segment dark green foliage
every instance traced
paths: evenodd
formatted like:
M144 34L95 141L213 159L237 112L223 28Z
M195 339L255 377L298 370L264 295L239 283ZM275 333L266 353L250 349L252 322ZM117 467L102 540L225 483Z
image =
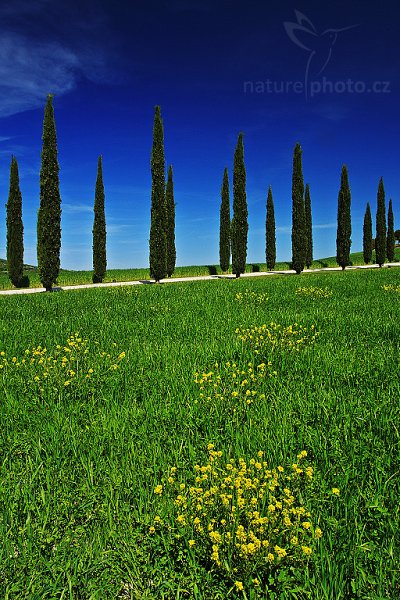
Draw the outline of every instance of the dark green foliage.
M370 206L367 202L366 212L365 212L363 228L363 258L366 265L372 261L373 242L372 231L372 220Z
M377 199L376 229L375 249L376 255L376 262L380 267L384 264L386 256L386 218L385 195L383 179L381 176L378 188Z
M238 277L245 272L247 249L248 219L248 214L246 196L246 173L244 161L244 157L243 134L240 132L234 157L233 186L233 214L231 234L232 254L232 272Z
M149 243L150 249L150 276L158 282L167 275L167 246L166 223L165 171L164 142L163 122L161 116L160 107L156 105L155 110L153 133L153 143L151 159L152 186L151 203L151 216L150 239Z
M396 242L400 244L400 229L396 230L395 230L394 234Z
M61 229L61 200L59 188L59 167L57 153L56 131L52 101L53 96L49 93L45 109L43 126L40 180L40 207L38 212L37 231L37 250L39 277L47 292L52 290L52 284L56 282L60 267Z
M172 166L170 164L168 171L168 176L166 190L166 210L167 214L166 223L167 258L167 273L168 277L171 277L175 269L176 258L175 235L175 209Z
M271 186L270 185L268 192L266 207L266 261L268 270L273 270L275 266L276 260L276 233L275 224L274 205Z
M336 247L337 247L336 258L337 264L344 270L346 266L350 265L351 230L351 194L349 184L347 167L343 164L341 175L341 184L338 197L337 230L337 234Z
M6 205L7 244L7 259L8 275L13 285L19 288L22 284L23 278L23 255L24 251L23 242L22 201L22 195L20 190L19 181L18 164L16 159L13 155L11 162L10 171L10 183L8 201Z
M220 223L220 241L219 245L220 265L222 271L227 272L229 268L230 260L231 241L230 238L230 207L229 188L228 169L225 168L223 177L223 181L221 191Z
M302 170L302 151L299 143L297 143L294 150L293 165L292 188L292 267L299 275L303 270L305 265L306 255L306 238L304 192L304 184Z
M311 201L309 184L307 182L305 190L305 219L306 241L306 249L305 264L309 269L312 264L313 260L313 250L312 227L312 216Z
M102 157L99 155L98 162L98 166L95 193L94 212L93 239L93 283L101 283L105 275L107 263L106 256L106 230L105 209L104 205L105 199L102 169Z
M386 254L389 262L394 262L395 244L394 221L394 219L392 204L392 199L389 200L388 217L387 240L387 250Z

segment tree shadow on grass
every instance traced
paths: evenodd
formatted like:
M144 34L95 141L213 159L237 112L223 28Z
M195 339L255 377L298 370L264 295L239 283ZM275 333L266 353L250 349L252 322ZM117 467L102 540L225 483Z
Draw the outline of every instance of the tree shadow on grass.
M313 265L318 265L319 268L325 268L329 266L328 263L325 262L321 260L314 260L313 263Z
M17 285L15 287L19 289L20 288L26 288L30 286L30 281L29 277L30 276L24 275L19 281Z

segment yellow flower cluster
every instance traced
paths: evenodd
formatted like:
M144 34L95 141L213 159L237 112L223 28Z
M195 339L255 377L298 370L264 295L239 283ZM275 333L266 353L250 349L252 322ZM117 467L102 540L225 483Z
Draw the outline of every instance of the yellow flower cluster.
M271 377L277 374L276 371L270 371L271 362L261 363L255 367L250 361L246 366L241 366L234 362L229 361L220 365L216 362L214 371L199 373L195 373L195 383L199 385L200 393L200 398L204 399L210 402L216 400L236 404L243 402L248 405L252 404L256 400L265 400L265 394L261 392L260 385L267 376Z
M254 326L250 328L237 328L235 331L241 341L250 345L256 354L261 354L268 349L277 350L288 350L299 351L306 346L314 343L319 334L315 329L314 325L309 329L296 323L285 327L272 322L268 325Z
M89 344L88 339L83 339L77 331L76 333L69 336L64 346L58 345L50 355L46 347L40 345L25 350L21 359L14 356L11 360L7 359L4 350L0 354L0 370L7 373L14 382L20 380L25 386L27 384L42 393L46 390L53 391L69 388L74 384L82 385L83 381L92 379L119 368L120 363L125 357L125 351L116 356L106 352L99 352L92 364L93 357L90 357ZM13 368L14 374L10 373Z
M312 299L327 298L332 296L333 292L326 287L325 288L313 287L301 287L296 290L296 295Z
M262 304L267 301L269 298L266 293L258 293L247 289L243 292L236 293L235 298L238 302L243 304L247 303Z
M322 533L302 500L313 478L313 468L305 462L307 454L304 450L297 455L297 462L286 468L280 465L275 468L270 467L262 451L248 461L243 458L223 460L222 451L216 450L213 444L208 444L209 460L203 465L195 465L190 484L178 481L176 467L172 467L166 481L156 486L154 494L167 496L171 510L171 518L181 538L187 540L188 546L201 557L212 561L216 569L248 581L250 576L264 577L273 568L277 568L282 562L301 564L309 558ZM152 526L162 527L159 516ZM239 580L235 584L240 591Z
M398 293L400 293L400 285L396 285L386 284L382 286L385 291L390 291Z

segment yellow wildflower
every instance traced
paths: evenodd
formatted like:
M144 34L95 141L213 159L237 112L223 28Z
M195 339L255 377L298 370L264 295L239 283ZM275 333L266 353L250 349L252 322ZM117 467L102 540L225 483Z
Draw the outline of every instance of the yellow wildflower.
M315 530L315 534L314 534L317 539L321 538L323 534L321 529L318 526Z
M240 581L235 581L235 586L237 591L243 591L244 589L243 583Z

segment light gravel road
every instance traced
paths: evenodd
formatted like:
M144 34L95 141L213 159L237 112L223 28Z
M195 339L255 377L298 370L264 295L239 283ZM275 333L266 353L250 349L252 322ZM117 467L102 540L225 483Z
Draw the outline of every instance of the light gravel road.
M107 287L117 287L121 286L151 284L156 282L153 280L139 280L134 281L114 282L107 283L87 284L66 286L53 288L53 291L63 291L81 289L89 289ZM204 276L177 278L170 278L161 280L161 283L167 283L191 281L211 280L220 279L235 279L235 275L209 275ZM291 275L295 274L295 270L287 270L283 271L257 272L241 274L241 278L280 275ZM27 294L45 292L45 288L25 288L21 289L0 290L0 295ZM326 271L341 271L341 267L326 267L313 269L303 271L304 274ZM376 263L371 265L352 266L346 267L346 270L380 268ZM400 261L395 263L385 264L382 268L400 267Z

